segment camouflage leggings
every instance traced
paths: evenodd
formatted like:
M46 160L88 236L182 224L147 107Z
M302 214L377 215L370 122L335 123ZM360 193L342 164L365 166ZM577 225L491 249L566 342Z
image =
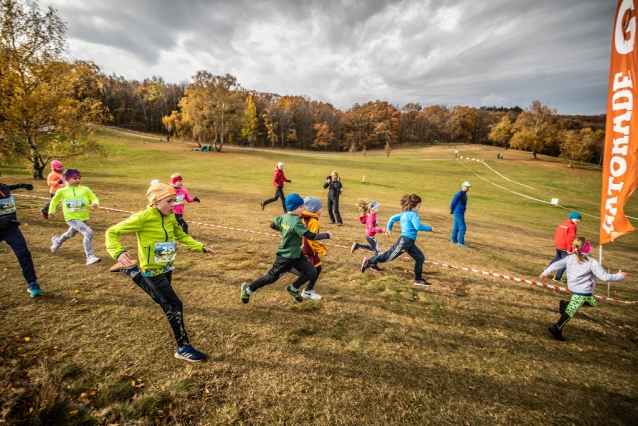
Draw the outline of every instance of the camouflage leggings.
M561 317L562 323L557 325L562 329L566 324L573 316L583 304L588 303L591 307L596 307L597 305L596 299L592 296L573 294L572 295L571 299L566 308L563 316Z

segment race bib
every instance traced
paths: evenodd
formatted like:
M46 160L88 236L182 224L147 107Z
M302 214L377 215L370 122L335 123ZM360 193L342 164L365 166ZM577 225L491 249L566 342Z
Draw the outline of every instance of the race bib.
M79 212L86 211L86 202L83 200L66 200L65 203L67 211L68 212Z
M3 199L0 199L0 215L4 215L14 213L16 210L16 203L15 198L11 196L11 197Z
M155 243L154 251L155 255L154 257L155 263L164 263L171 262L175 259L177 251L177 247L175 242L164 242L160 243Z
M177 205L184 204L185 198L185 196L183 195L177 195L175 201L175 205Z

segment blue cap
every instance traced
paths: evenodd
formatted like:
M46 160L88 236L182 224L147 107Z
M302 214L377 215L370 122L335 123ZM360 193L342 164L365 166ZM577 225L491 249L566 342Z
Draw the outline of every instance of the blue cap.
M318 198L311 196L309 196L304 199L304 207L306 211L311 213L315 213L321 209L322 207L322 202Z
M297 194L296 193L292 193L287 196L285 202L287 211L289 212L295 210L304 204L304 200Z
M575 212L571 212L568 217L570 219L582 219L582 217L580 213L573 211Z

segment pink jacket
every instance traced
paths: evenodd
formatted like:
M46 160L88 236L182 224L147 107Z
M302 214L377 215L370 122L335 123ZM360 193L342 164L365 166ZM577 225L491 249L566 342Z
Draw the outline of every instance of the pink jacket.
M374 237L378 233L382 233L386 231L382 228L377 228L377 219L375 214L369 214L365 215L360 215L360 222L366 225L366 235L370 237Z
M173 188L176 193L176 201L174 207L174 214L184 214L185 207L183 202L193 203L194 199L190 197L186 189L182 187L183 188Z

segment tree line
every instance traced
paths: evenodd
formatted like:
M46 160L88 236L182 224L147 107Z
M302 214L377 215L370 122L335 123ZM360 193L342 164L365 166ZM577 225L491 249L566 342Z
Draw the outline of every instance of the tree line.
M215 75L206 71L197 71L190 82L168 83L159 75L140 81L105 75L97 65L90 61L68 60L65 25L50 7L43 12L34 1L25 3L18 0L0 0L0 164L10 155L31 165L34 177L42 178L44 168L50 160L103 152L93 137L97 125L104 123L143 131L168 134L182 140L193 140L221 150L225 143L260 147L353 152L369 149L384 149L389 156L393 145L408 143L481 143L530 151L535 158L538 153L563 156L571 161L601 161L604 139L604 117L559 116L554 109L535 100L528 108L482 107L408 104L399 106L380 100L354 105L343 112L329 103L313 100L308 97L259 92L245 88L231 75Z

